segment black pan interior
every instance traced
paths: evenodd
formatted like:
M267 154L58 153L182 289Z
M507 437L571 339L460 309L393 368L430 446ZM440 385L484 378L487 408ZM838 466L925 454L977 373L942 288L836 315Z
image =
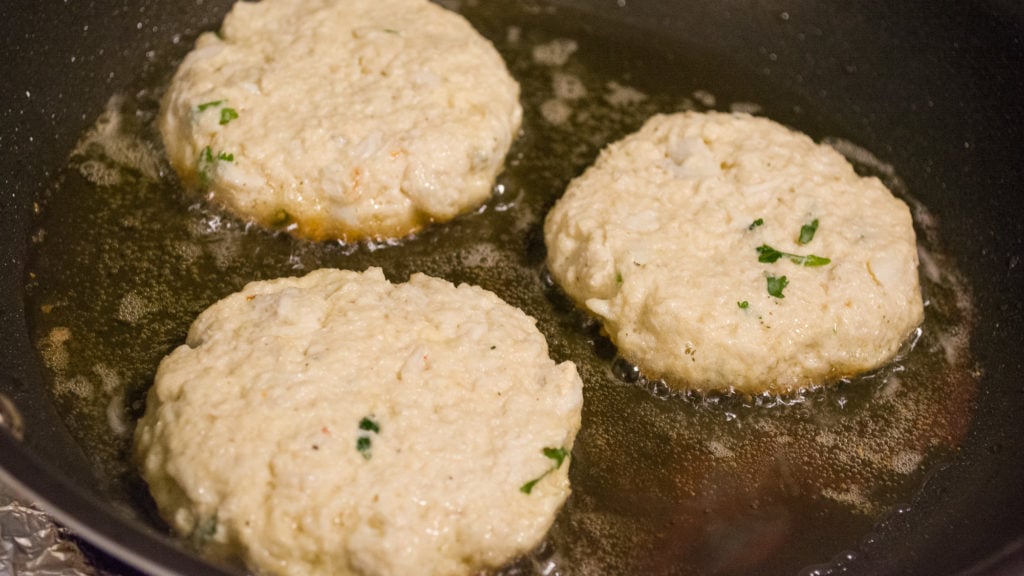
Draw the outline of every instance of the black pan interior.
M645 62L682 88L709 87L719 100L756 102L771 117L820 137L841 135L895 166L900 179L938 221L944 250L967 279L977 313L971 343L972 372L980 377L971 423L958 453L948 453L888 510L812 546L813 554L776 550L760 567L775 573L836 571L842 563L851 574L954 574L996 555L992 570L1010 570L1021 565L1020 537L1024 534L1024 450L1018 429L1024 398L1019 350L1022 337L1020 255L1024 253L1019 190L1022 183L1022 108L1017 99L1024 86L1021 22L1011 9L994 4L914 3L885 8L869 3L674 3L630 0L626 2L523 2L507 8L526 35L568 32L595 47L605 41L624 56L588 64L621 77L631 65L643 70ZM103 469L49 391L48 376L35 350L36 303L26 272L44 268L31 260L30 236L40 217L49 226L62 218L43 201L41 217L33 209L53 189L77 140L103 110L112 94L129 94L146 103L139 91L159 82L200 30L215 28L228 3L199 3L186 11L168 4L8 5L4 40L5 78L2 140L3 286L3 367L0 391L13 399L25 421L25 440L20 444L3 435L4 468L17 481L66 511L64 518L74 525L99 524L98 541L123 531L131 549L158 558L147 570L166 562L185 574L197 568L159 537L159 526L131 483ZM544 178L509 182L527 189L545 187L540 207L593 158L601 144L634 128L643 116L640 112L606 117L604 130L545 167ZM464 2L463 11L489 36L505 32L503 12ZM536 229L517 238L524 265L539 268ZM338 258L357 268L375 262L378 255L363 249L352 257L319 250L310 259ZM203 298L209 299L267 271L223 278ZM608 361L609 352L583 329L584 353ZM590 395L603 400L642 397L649 392L627 386L622 393ZM502 279L465 273L463 279L492 284L500 294ZM651 573L697 573L683 566L659 566ZM708 568L703 572L733 573L753 566ZM388 271L398 278L412 271L395 262ZM529 297L512 292L502 295L529 307ZM176 320L181 334L191 318L183 313ZM262 237L253 242L277 246L281 241ZM651 105L663 109L676 103L667 99ZM528 131L524 152L537 143ZM430 231L418 240L427 245L435 238ZM426 246L408 250L424 258Z

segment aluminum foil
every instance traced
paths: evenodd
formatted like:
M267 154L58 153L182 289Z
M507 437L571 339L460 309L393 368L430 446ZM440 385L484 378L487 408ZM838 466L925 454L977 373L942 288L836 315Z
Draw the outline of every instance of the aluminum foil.
M114 576L109 573L90 566L82 552L71 538L69 531L58 524L45 513L32 505L21 502L8 487L0 484L0 574L7 576Z

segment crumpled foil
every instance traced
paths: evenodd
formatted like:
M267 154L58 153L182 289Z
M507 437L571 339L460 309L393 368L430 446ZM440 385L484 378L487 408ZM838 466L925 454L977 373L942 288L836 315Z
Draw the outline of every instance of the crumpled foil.
M0 575L7 576L114 576L90 566L79 548L69 537L69 531L55 523L46 513L31 505L20 502L10 489L0 483Z

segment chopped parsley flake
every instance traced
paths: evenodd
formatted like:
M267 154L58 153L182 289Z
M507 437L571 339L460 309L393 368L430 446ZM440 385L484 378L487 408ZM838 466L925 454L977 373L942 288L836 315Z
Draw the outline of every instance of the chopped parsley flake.
M212 176L211 172L214 165L214 157L210 146L206 146L201 151L197 163L197 171L201 185L205 186L209 184Z
M748 309L749 307L749 302L745 300L743 301L737 302L738 307L741 309Z
M534 487L543 477L547 475L547 472L545 474L537 478L526 483L520 487L520 491L528 495L531 493Z
M780 251L766 244L763 244L756 248L758 255L758 261L764 263L773 263L781 258L785 258L798 265L809 267L816 267L825 265L831 262L830 258L820 257L812 254L804 256Z
M764 224L764 222L763 218L758 218L752 222L748 227L748 230L752 230Z
M224 126L240 116L234 108L226 107L221 107L228 101L224 99L207 102L200 104L196 108L198 112L203 112L211 108L221 108L220 111L219 124Z
M818 219L814 219L810 224L806 224L801 227L798 243L802 245L807 244L812 241L817 230L819 223Z
M777 298L784 298L783 291L788 286L788 280L786 276L777 277L773 276L767 276L767 290L770 295Z
M372 457L371 450L371 439L365 436L361 436L357 438L356 447L363 457L363 458L368 460Z
M232 108L226 107L221 109L219 124L224 126L233 120L238 118L239 116L236 110Z
M356 449L362 455L364 459L369 460L372 456L372 442L371 435L380 433L380 427L378 423L368 416L361 419L358 425L360 432L356 442Z
M553 462L552 466L542 474L536 478L524 484L520 487L520 491L525 494L529 495L537 483L550 474L561 467L565 459L568 457L569 453L564 447L557 448L551 447L546 447L542 449L542 454Z
M211 101L197 105L197 109L200 113L210 108L215 107L221 106L226 100L219 100Z
M616 283L618 284L622 284L623 282L623 277L621 272L616 272Z
M555 448L546 447L542 451L546 457L555 461L555 469L560 468L569 453L565 448Z
M233 153L223 152L219 152L215 156L210 146L205 146L201 151L197 163L197 172L201 186L205 187L209 185L213 178L213 173L219 161L233 162L234 158Z

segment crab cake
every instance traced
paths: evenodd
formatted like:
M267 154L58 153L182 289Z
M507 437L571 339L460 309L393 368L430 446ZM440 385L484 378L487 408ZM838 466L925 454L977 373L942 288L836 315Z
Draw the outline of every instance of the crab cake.
M173 528L213 557L241 557L257 574L347 575L467 574L501 564L539 544L569 493L568 459L581 418L582 383L572 362L554 363L534 320L488 291L416 274L405 284L390 284L376 268L363 273L322 269L303 277L254 282L204 311L191 326L186 343L162 360L135 435L135 455L161 514Z
M404 237L431 222L446 221L486 201L522 118L518 87L497 51L463 17L424 0L266 0L235 3L219 32L202 34L177 71L164 98L159 124L168 157L183 181L240 217L311 240Z
M662 378L675 388L783 392L876 368L893 357L923 319L915 235L909 209L876 178L860 177L839 153L775 122L743 114L689 113L654 116L639 131L608 147L585 173L574 180L545 220L546 262L554 279L574 301L598 318L623 357L637 364L648 378Z

